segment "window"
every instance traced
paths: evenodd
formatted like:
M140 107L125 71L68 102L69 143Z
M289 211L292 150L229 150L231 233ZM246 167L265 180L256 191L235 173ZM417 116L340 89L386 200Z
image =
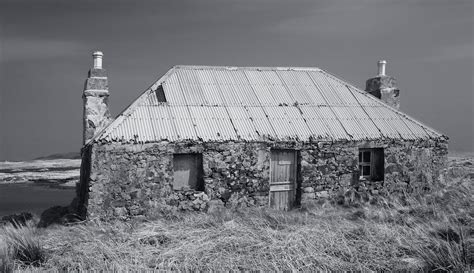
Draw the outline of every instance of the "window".
M384 152L382 148L371 148L369 149L359 149L359 175L369 180L375 181L379 181L384 179Z
M163 103L167 103L166 98L162 85L158 86L158 87L155 92L157 97L158 102Z
M203 171L202 166L202 154L174 154L173 159L173 189L178 190L189 190L204 191L204 183L202 175Z

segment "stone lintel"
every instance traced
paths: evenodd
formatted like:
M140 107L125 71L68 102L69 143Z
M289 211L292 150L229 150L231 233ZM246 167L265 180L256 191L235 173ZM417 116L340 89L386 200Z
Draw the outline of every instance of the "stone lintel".
M364 148L387 148L388 146L388 144L384 142L378 141L361 141L357 146L359 149Z
M99 97L108 97L109 95L109 94L108 90L102 90L88 89L83 92L83 96L86 97L90 96Z

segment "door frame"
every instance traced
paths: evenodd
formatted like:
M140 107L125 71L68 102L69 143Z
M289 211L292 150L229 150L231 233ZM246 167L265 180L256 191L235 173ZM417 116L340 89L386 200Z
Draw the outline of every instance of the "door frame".
M301 183L300 179L301 175L301 164L300 162L301 158L300 154L300 150L288 148L271 148L270 151L270 161L269 184L269 188L268 192L269 196L268 203L268 207L271 208L271 192L270 188L272 183L272 174L273 170L272 163L272 153L275 151L289 151L294 152L295 167L295 171L294 175L295 179L294 184L294 199L293 204L290 204L290 206L289 210L290 210L298 206L299 203L301 198Z

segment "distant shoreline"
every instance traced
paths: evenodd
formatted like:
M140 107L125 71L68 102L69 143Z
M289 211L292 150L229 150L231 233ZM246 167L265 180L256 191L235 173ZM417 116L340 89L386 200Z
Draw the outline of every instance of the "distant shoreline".
M12 162L10 161L0 162L0 184L31 183L37 185L52 185L67 188L75 187L76 182L79 180L81 159L50 159L48 160L38 160L28 161Z

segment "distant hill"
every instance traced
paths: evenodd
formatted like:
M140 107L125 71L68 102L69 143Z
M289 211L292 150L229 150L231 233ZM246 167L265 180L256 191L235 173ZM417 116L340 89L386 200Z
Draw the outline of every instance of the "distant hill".
M80 152L69 152L65 153L59 153L53 154L46 156L35 158L35 160L43 160L62 159L81 159Z

